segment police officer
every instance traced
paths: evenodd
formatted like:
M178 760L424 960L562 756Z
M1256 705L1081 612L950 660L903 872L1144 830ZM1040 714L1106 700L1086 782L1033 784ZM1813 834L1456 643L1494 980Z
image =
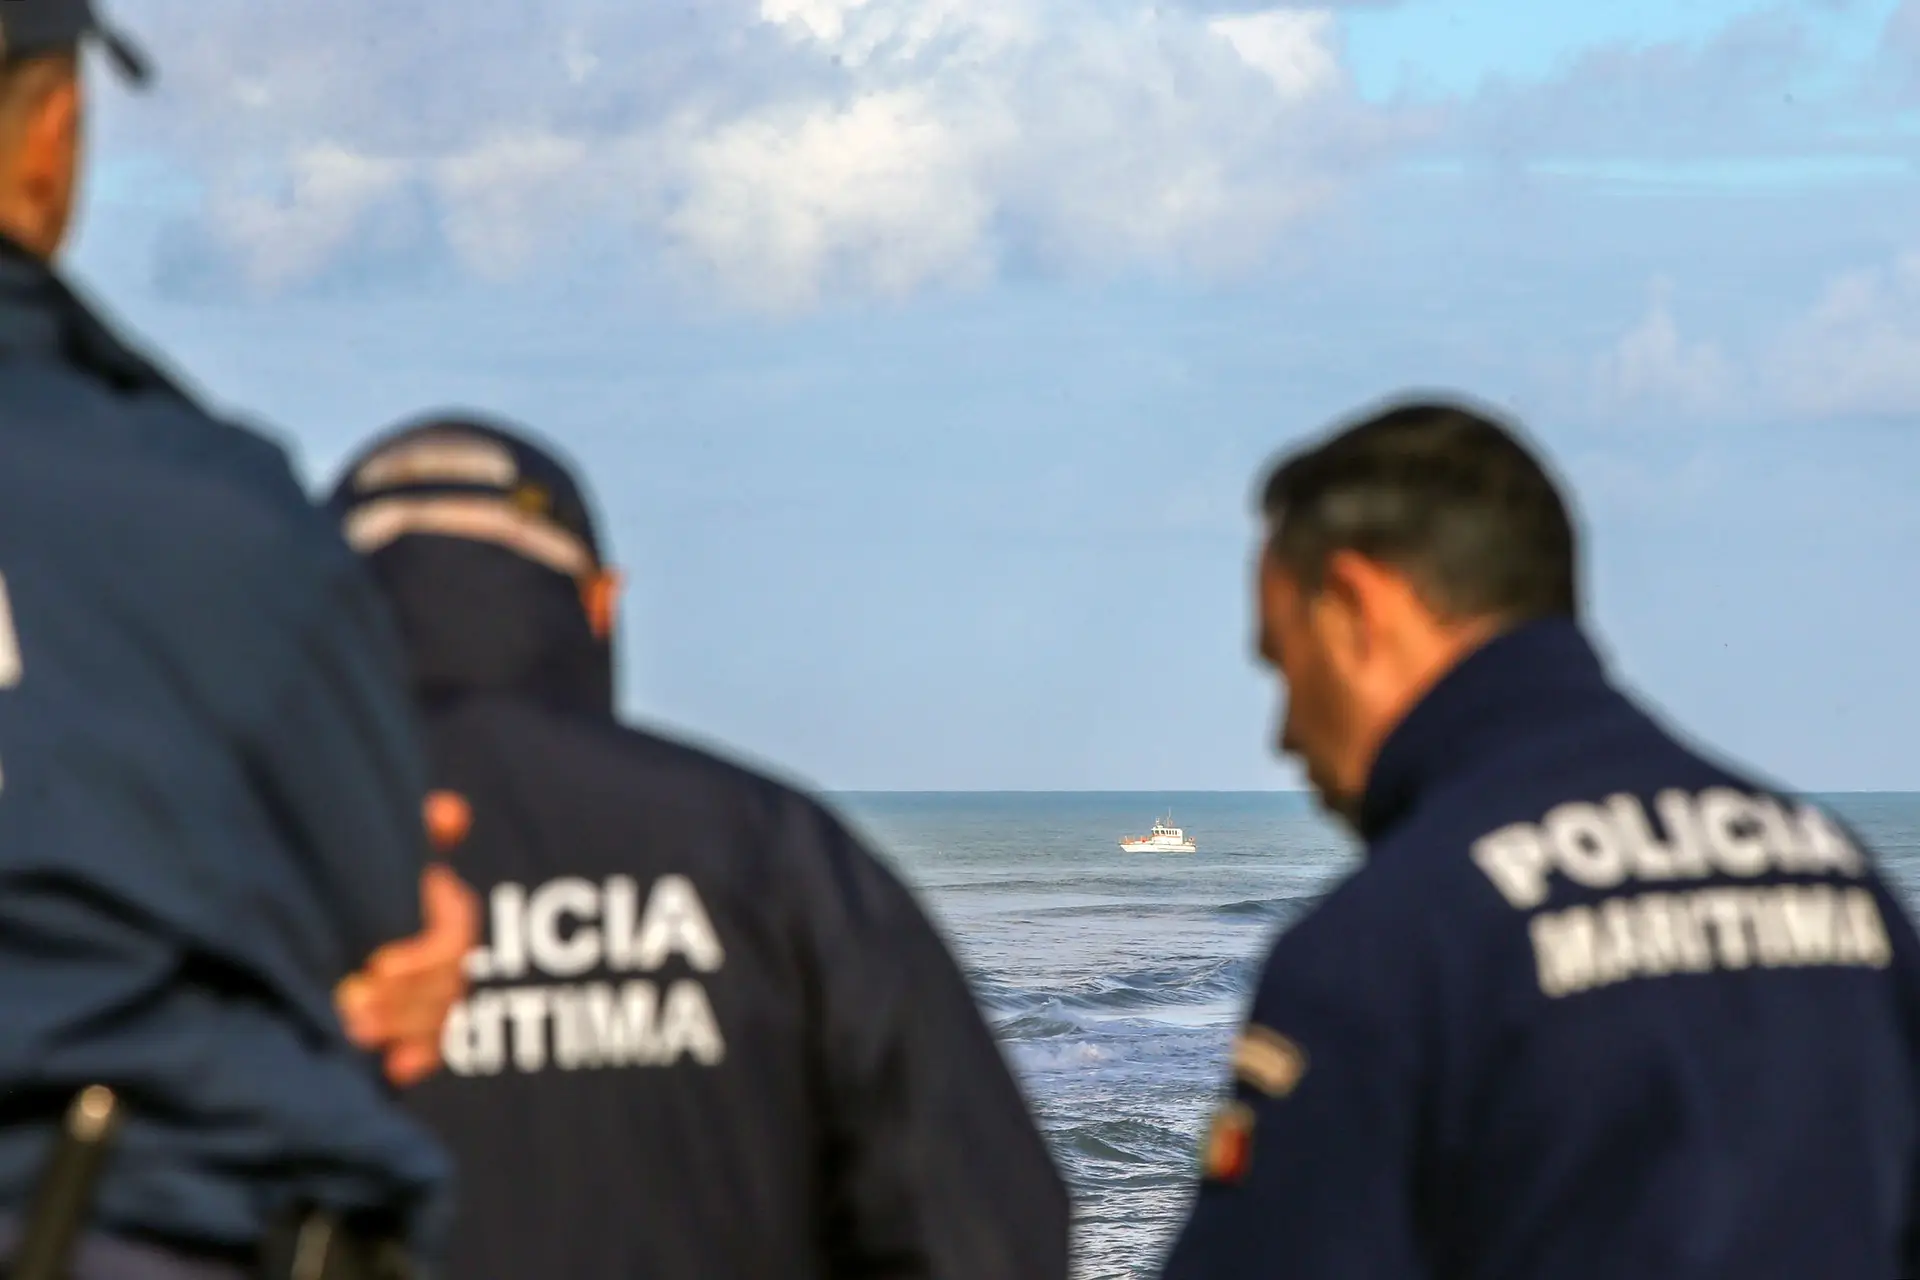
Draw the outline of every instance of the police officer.
M8 1239L26 1228L34 1180L70 1098L94 1083L116 1090L124 1118L97 1193L94 1232L73 1272L78 1280L260 1274L296 1234L331 1277L354 1277L358 1260L430 1243L448 1169L444 1152L390 1093L434 1067L440 1020L460 990L459 958L473 938L472 906L445 874L426 876L428 929L422 934L424 772L390 621L362 566L302 492L277 446L213 417L98 318L52 266L70 223L82 128L81 44L96 39L136 81L145 69L134 47L102 27L85 0L8 0L0 6L0 1213Z
M1575 531L1555 485L1510 428L1465 404L1418 400L1389 406L1281 463L1265 487L1268 536L1259 565L1260 651L1288 688L1283 748L1298 757L1323 801L1366 841L1365 864L1274 944L1233 1052L1231 1092L1211 1124L1198 1200L1165 1268L1168 1280L1439 1278L1735 1280L1920 1276L1912 1216L1920 1091L1915 933L1863 846L1825 811L1681 744L1612 679L1580 623Z
M343 474L331 500L351 544L368 556L400 619L429 728L436 785L465 800L459 868L488 901L486 942L470 963L474 992L447 1023L446 1070L411 1097L453 1149L462 1173L451 1275L459 1279L744 1280L880 1276L950 1280L1058 1280L1067 1273L1068 1205L1054 1168L962 976L908 891L818 802L703 752L616 721L611 650L615 582L579 487L560 462L517 429L462 416L413 423L370 446Z

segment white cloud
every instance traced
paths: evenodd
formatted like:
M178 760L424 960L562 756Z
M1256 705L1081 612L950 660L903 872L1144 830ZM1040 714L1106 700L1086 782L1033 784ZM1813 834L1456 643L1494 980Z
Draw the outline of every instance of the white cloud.
M1882 267L1845 273L1831 279L1810 313L1779 340L1766 363L1774 390L1783 403L1803 414L1820 417L1871 417L1920 415L1920 252L1906 252Z
M431 167L432 188L442 199L444 233L453 250L480 275L498 278L527 267L537 252L536 228L541 217L555 209L554 192L580 182L592 159L589 144L583 139L540 132L497 135L464 152L446 157Z
M1660 422L1681 419L1741 422L1920 418L1920 249L1873 267L1850 270L1830 277L1802 313L1761 337L1733 349L1687 336L1673 315L1667 281L1655 280L1645 316L1592 361L1589 409L1603 419L1616 421L1636 412Z
M737 287L758 286L763 301L788 307L812 302L830 277L880 295L901 295L933 281L973 277L987 269L985 235L993 209L976 178L980 150L990 144L991 130L945 118L925 94L903 89L866 94L843 107L809 106L762 113L686 140L683 161L687 194L667 215L665 226L675 241Z
M1041 35L1040 14L1029 6L997 0L761 0L759 19L782 29L791 37L829 50L842 65L859 68L953 59L981 62L1031 43Z
M265 288L277 287L318 271L351 237L368 211L398 190L407 178L407 166L392 160L358 154L336 144L323 143L298 147L282 160L284 185L274 194L246 184L241 174L225 174L211 190L206 212L219 225L249 280Z
M1649 410L1656 413L1709 414L1729 406L1735 391L1734 369L1728 359L1715 344L1685 340L1670 308L1671 285L1664 279L1653 281L1648 309L1638 323L1594 361L1595 394L1602 414Z
M425 205L435 246L487 275L529 269L587 225L620 228L741 301L778 310L844 293L887 296L980 279L1004 268L1230 270L1256 262L1301 219L1324 207L1403 127L1356 102L1341 66L1338 23L1326 8L1280 8L1221 16L1139 0L717 0L688 10L597 0L500 0L477 6L434 0L406 25L371 0L341 0L320 10L291 0L168 0L121 0L134 27L175 41L158 50L168 92L126 109L136 143L188 164L206 183L209 232L258 286L279 287L318 276L388 204Z
M1209 29L1225 39L1249 66L1265 75L1285 98L1304 98L1338 87L1344 76L1332 43L1335 15L1328 10L1275 10L1217 18L1208 23Z

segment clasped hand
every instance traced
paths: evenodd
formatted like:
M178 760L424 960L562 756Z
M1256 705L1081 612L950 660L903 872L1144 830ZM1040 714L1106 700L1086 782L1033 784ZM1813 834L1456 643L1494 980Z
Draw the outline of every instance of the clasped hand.
M336 1006L349 1038L362 1048L382 1055L386 1076L397 1087L414 1086L441 1067L441 1034L450 1010L466 993L465 957L477 943L480 911L477 895L443 860L426 866L421 883L423 929L417 934L376 949L362 969L341 982L335 993ZM464 801L449 792L430 794L424 806L424 820L436 856L443 858L464 839L471 821Z

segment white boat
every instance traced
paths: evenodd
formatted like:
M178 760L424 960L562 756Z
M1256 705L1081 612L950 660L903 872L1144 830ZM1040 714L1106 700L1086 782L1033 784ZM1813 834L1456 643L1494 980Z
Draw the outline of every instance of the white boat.
M1123 851L1131 853L1159 853L1188 854L1196 852L1197 844L1181 828L1172 826L1170 816L1165 822L1155 822L1148 836L1120 840L1120 846Z

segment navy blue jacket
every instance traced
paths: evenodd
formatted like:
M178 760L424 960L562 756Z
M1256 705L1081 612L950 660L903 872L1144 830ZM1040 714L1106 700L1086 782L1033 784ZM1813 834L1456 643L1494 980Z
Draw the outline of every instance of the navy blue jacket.
M395 600L428 716L435 784L467 796L474 823L455 865L489 901L486 942L469 967L475 988L446 1028L447 1071L409 1095L454 1150L460 1173L451 1280L740 1280L887 1277L897 1280L1065 1280L1069 1222L1065 1192L1016 1086L959 970L910 893L840 822L807 796L696 749L616 722L607 647L592 636L572 581L493 546L413 535L376 554L371 562Z
M390 1095L373 1060L350 1047L332 1008L332 989L377 947L418 930L423 764L390 617L357 559L304 495L279 447L211 417L109 333L44 265L0 243L0 763L0 1209L19 1207L68 1094L93 1080L119 1087L132 1112L100 1193L102 1227L190 1244L246 1248L284 1198L306 1196L343 1208L402 1212L411 1224L446 1175L444 1153Z
M1364 866L1275 944L1235 1051L1232 1093L1211 1127L1207 1173L1165 1273L1169 1280L1640 1280L1892 1280L1920 1275L1913 1238L1920 950L1907 917L1858 844L1833 818L1689 751L1610 684L1596 655L1572 624L1541 621L1494 640L1445 677L1388 738L1371 773L1360 824L1370 850Z

